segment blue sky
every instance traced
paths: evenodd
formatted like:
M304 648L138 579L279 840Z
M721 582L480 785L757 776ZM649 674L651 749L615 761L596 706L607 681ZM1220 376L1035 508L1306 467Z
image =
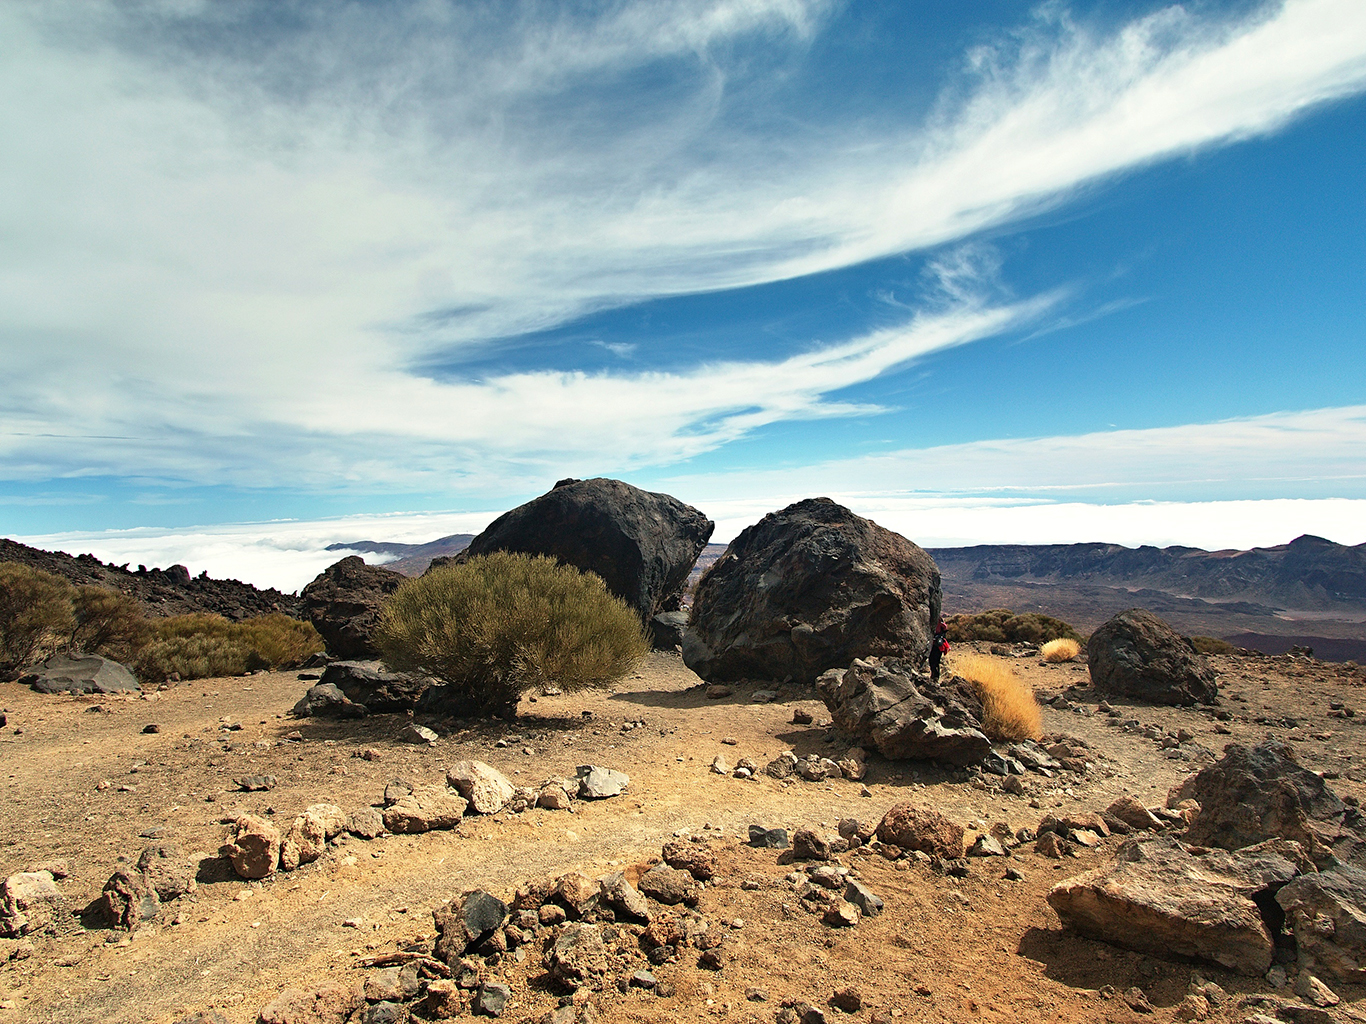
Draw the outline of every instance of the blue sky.
M322 544L364 538L418 540L479 525L565 476L611 475L675 494L717 517L721 538L788 500L825 492L923 542L1104 540L1233 547L1284 542L1302 531L1366 542L1366 7L1357 0L1207 3L878 4L804 0L472 5L433 0L357 3L46 0L0 7L0 347L0 533L151 565L175 561L293 590L329 561Z

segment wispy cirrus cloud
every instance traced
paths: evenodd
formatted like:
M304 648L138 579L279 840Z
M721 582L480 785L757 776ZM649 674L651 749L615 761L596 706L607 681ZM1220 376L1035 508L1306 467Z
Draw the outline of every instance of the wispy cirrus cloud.
M494 17L466 4L121 4L11 3L0 10L0 228L0 335L9 379L0 406L0 472L12 479L113 473L263 486L459 487L480 478L539 479L548 465L621 469L678 462L782 419L873 413L837 393L934 352L1037 319L1058 296L987 302L961 295L866 337L818 342L798 357L717 359L694 374L650 372L647 357L612 373L507 373L481 379L433 379L423 368L436 353L517 334L638 298L762 283L955 240L1059 202L1098 180L1178 154L1271 131L1308 109L1366 87L1366 11L1357 0L1288 0L1237 18L1168 8L1103 33L1053 17L974 52L927 120L886 107L860 124L831 123L773 100L774 79L794 76L833 5L799 0L699 0L683 4L618 3L587 11L528 1Z

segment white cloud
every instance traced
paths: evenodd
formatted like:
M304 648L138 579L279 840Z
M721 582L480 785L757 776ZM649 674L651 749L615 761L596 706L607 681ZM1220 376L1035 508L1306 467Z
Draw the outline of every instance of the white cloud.
M1169 9L1099 38L1062 22L977 61L978 73L925 124L739 126L728 115L758 100L724 56L728 43L754 37L780 63L819 33L827 4L794 0L698 0L685 4L622 3L578 16L532 2L497 20L462 4L291 7L302 29L272 36L253 34L251 4L133 6L91 1L0 6L0 232L0 342L8 374L0 409L0 470L8 479L107 473L247 485L449 487L540 478L551 461L569 470L676 462L779 419L873 411L824 397L934 350L1002 330L1048 304L957 305L890 331L782 360L738 362L696 373L527 373L445 383L420 370L434 353L516 333L634 298L764 282L950 240L1062 200L1086 183L1178 153L1270 131L1314 105L1361 90L1366 79L1366 8L1357 0L1289 0L1236 24ZM667 66L667 87L629 88L633 75Z

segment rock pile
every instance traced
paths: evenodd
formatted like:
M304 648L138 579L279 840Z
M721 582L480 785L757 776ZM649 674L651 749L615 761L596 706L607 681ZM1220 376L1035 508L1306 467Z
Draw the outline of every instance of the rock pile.
M730 681L746 677L814 683L824 670L849 666L856 658L891 656L922 658L927 654L930 621L939 617L941 598L939 573L928 553L910 541L855 514L827 498L812 498L791 505L741 532L696 586L690 629L683 641L684 662L705 680Z

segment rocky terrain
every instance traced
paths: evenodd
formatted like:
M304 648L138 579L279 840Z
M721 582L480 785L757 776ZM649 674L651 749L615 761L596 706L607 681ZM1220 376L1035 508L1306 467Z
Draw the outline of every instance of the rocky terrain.
M1366 986L1327 976L1327 995L1302 980L1292 951L1277 947L1265 973L1123 948L1064 926L1048 897L1058 884L1106 867L1129 840L1105 813L1126 797L1172 838L1186 827L1167 795L1221 756L1224 745L1280 740L1352 807L1366 794L1361 727L1362 669L1296 657L1215 657L1221 692L1218 706L1163 708L1092 690L1084 663L1047 664L1025 647L969 652L1010 665L1044 701L1044 726L1056 766L1013 776L866 755L848 771L823 766L848 759L826 708L809 687L744 681L706 686L672 654L656 653L615 691L524 699L515 722L471 723L389 713L341 720L289 714L318 673L279 673L177 684L136 696L52 696L0 683L5 791L0 873L36 870L53 926L0 942L0 1021L367 1021L497 1011L510 1020L930 1021L1353 1020ZM486 762L510 782L508 803L481 815L473 806L498 789L458 789L466 761ZM588 799L576 766L593 765L629 777L618 795ZM254 862L277 868L253 881L251 839L274 830L281 843ZM508 924L494 935L478 923L503 906Z
M174 565L165 569L140 566L135 570L103 562L88 553L76 556L33 548L11 540L0 538L0 562L17 562L64 578L76 585L99 585L137 598L148 616L161 617L197 612L213 612L235 621L279 611L299 618L300 606L298 597L272 589L262 590L240 581L211 579L205 574L192 578L184 566Z

